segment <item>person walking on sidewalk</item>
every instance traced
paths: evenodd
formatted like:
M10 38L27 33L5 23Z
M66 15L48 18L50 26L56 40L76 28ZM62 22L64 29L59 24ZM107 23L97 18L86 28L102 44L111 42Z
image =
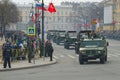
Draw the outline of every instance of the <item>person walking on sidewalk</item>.
M7 62L10 69L11 67L11 63L10 59L12 56L12 50L11 46L9 42L8 41L5 45L5 48L3 50L3 56L4 62L3 67L6 68L7 66Z
M31 59L33 58L33 44L29 37L28 36L27 46L28 50L27 48L28 56L28 62L31 63Z
M53 52L54 50L51 42L49 42L48 45L48 54L50 57L50 61L54 60L52 59L53 55Z

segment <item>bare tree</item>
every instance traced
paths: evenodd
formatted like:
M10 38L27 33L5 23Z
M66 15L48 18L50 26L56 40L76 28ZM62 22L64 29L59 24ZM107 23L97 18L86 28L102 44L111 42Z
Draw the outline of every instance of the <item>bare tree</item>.
M9 25L9 23L16 23L18 21L18 17L19 13L17 8L15 4L14 4L8 0L2 0L0 3L0 20L1 28L1 32L5 32L5 29L6 25Z

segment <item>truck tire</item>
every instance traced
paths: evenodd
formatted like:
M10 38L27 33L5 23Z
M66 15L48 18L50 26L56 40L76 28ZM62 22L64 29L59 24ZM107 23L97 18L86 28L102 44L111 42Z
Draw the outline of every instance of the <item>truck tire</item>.
M82 58L80 54L79 55L79 64L82 64L80 65L84 64L84 60Z
M105 63L105 56L101 56L100 59L100 63L103 64Z

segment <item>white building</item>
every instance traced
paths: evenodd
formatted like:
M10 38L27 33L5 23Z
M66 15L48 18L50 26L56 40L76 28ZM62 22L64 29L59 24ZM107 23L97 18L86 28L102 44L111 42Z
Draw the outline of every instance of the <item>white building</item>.
M59 6L55 6L56 10L56 12L51 14L51 13L47 11L43 12L45 13L44 16L45 16L44 21L44 27L45 31L50 30L77 30L75 26L75 19L77 19L77 11L76 13L73 9L72 11L72 7ZM29 22L31 18L30 17L30 13L32 5L33 4L21 4L17 5L17 6L19 10L20 15L19 17L19 21L17 25L17 26L16 30L17 29L21 30L26 29L28 23L32 23L30 22ZM42 18L40 14L40 22L42 22L42 21L41 17Z

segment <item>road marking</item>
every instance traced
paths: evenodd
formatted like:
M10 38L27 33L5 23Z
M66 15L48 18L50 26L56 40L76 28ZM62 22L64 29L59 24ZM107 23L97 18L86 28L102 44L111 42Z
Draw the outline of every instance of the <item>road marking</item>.
M110 54L108 54L110 55L108 56L119 57L118 55Z
M77 57L80 55L76 54Z
M56 56L52 56L56 59L60 59Z
M120 56L120 54L118 53L114 53L119 56Z
M64 55L60 55L60 57L64 57Z
M119 50L116 50L111 48L111 50L116 52L120 52Z
M68 56L69 56L69 57L74 59L75 57L71 55L66 55Z
M108 58L112 56L108 55L107 58L108 56Z

